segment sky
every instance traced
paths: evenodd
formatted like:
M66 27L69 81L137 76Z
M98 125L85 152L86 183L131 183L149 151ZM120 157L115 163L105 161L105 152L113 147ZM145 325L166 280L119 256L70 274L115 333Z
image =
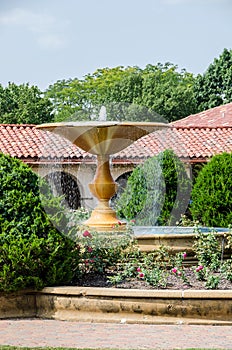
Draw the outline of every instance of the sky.
M0 0L0 84L6 86L10 81L19 84L28 83L32 85L36 85L43 91L60 79L81 78L90 73L94 73L98 68L122 66L138 66L143 68L148 64L164 63L169 62L178 66L178 70L185 69L195 75L204 73L213 60L219 57L224 48L232 49L232 0L226 0L57 0Z

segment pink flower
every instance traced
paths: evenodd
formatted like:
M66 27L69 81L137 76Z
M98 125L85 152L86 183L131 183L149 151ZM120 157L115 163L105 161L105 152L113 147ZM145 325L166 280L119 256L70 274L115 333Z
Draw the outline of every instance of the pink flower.
M93 250L93 248L91 247L87 247L87 250L90 254Z
M139 276L140 278L144 278L144 273L140 273Z
M202 265L200 265L196 268L196 272L198 272L204 268Z
M122 225L122 222L120 221L118 221L118 225Z
M141 270L141 268L139 266L137 269L137 272L140 272Z
M174 273L177 273L178 269L176 267L171 270L173 274Z
M86 230L85 232L84 230L83 237L87 237L92 238L92 236L90 232Z
M183 258L184 260L187 256L187 253L185 251L183 254Z

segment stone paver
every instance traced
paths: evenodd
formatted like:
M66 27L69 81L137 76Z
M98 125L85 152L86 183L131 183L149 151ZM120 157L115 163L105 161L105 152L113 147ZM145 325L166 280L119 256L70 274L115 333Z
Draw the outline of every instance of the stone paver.
M31 347L43 347L47 346L54 347L95 348L102 349L106 348L113 349L184 349L188 348L221 349L232 349L232 326L192 325L161 325L127 324L105 323L85 323L53 320L31 319L10 319L6 320L0 320L0 345L7 345Z

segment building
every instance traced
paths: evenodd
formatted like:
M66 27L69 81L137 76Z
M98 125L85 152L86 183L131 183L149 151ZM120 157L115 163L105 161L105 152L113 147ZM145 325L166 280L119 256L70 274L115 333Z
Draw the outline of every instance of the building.
M49 132L36 129L34 125L22 125L0 124L0 151L3 153L19 159L31 166L34 171L51 183L53 190L59 194L63 193L67 200L69 207L75 209L81 205L92 209L95 205L95 200L89 190L88 185L92 180L94 176L96 168L96 164L95 157L73 145L67 140L59 136ZM166 149L172 149L186 165L189 172L197 166L208 161L212 156L224 152L232 152L232 102L185 118L177 121L170 124L170 128L161 131L157 131L138 140L133 144L122 151L112 156L112 174L115 180L123 186L128 176L135 166L142 163L146 159L153 156Z

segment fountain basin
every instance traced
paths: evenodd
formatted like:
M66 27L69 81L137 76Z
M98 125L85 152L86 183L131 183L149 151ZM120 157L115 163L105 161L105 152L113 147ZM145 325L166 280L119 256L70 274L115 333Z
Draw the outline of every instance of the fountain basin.
M168 127L169 124L153 122L129 122L107 121L89 121L84 122L72 122L50 123L39 125L36 127L42 130L49 131L64 137L85 151L95 155L111 155L121 151L140 138L152 132L163 129Z
M212 229L216 232L229 232L229 229L220 227L213 228L200 226L200 227L189 226L183 227L185 226L133 226L133 231L135 235L135 236L154 235L158 235L162 234L171 235L176 234L180 235L187 234L195 234L195 236L197 232L196 229L203 233L209 233Z
M194 258L193 245L197 234L196 227L189 227L167 226L134 226L133 230L135 238L137 241L139 246L142 251L148 252L159 249L163 246L168 248L172 253L184 252L188 252L188 259L190 263ZM222 240L225 234L229 232L229 228L222 228L198 227L198 230L203 233L209 233L213 229L217 237Z

